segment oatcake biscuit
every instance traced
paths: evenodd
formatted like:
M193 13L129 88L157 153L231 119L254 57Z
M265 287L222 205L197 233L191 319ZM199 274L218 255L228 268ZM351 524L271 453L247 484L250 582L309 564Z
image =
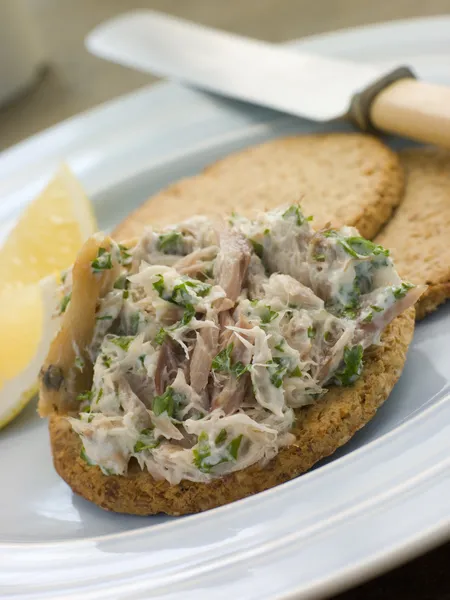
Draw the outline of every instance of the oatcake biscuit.
M334 133L323 135L300 136L277 139L228 156L208 168L201 174L173 184L150 199L117 227L113 235L117 239L126 239L139 235L146 224L169 224L196 214L228 214L234 210L243 215L251 215L256 211L269 209L285 204L301 203L304 213L313 215L316 230L329 222L334 226L351 225L358 228L363 237L373 238L401 200L403 189L403 174L397 155L374 137L362 134Z
M416 284L428 284L428 289L418 302L416 309L418 319L422 318L428 313L434 310L450 296L450 152L442 149L432 148L419 148L406 150L400 153L401 161L405 169L406 177L405 199L393 217L375 240L379 243L390 248L399 274L404 278Z
M254 465L208 483L201 483L184 480L176 485L171 485L165 480L156 482L148 472L141 470L137 464L130 465L129 476L104 476L98 466L88 466L80 457L81 442L77 434L73 432L69 423L63 417L53 416L50 420L50 435L54 464L57 471L76 493L104 508L112 511L144 515L160 513L179 515L207 510L245 497L277 485L295 477L311 468L317 461L331 454L348 440L375 415L377 408L387 399L403 368L408 347L412 339L414 327L414 309L412 308L396 318L387 328L382 337L383 345L367 353L363 373L360 379L350 388L332 387L323 399L312 405L296 410L297 420L292 432L297 437L295 445L282 448L277 456L263 468Z

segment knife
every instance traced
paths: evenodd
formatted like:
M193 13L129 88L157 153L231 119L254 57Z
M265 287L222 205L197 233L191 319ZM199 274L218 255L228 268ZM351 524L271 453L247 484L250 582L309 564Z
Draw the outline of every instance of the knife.
M450 88L417 80L413 72L405 65L393 70L366 64L294 52L276 45L227 33L153 11L138 11L120 16L101 24L86 37L86 46L94 54L117 63L193 85L202 89L317 121L326 121L338 118L348 118L362 130L392 133L424 142L439 144L450 148Z

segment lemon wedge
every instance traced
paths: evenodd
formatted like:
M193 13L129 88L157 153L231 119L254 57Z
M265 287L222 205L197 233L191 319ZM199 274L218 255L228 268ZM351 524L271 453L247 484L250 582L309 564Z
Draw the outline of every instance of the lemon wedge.
M2 258L0 266L0 368L0 429L12 420L25 406L37 391L37 376L59 325L59 318L54 316L56 307L60 272L72 265L83 242L96 231L96 222L91 205L81 186L67 167L62 167L46 188L27 208L7 239L1 251Z
M8 237L1 250L0 279L1 287L6 287L12 284L36 283L41 279L52 273L58 273L72 264L82 244L96 229L96 223L91 204L78 181L67 167L63 166L45 189L25 210L19 221Z
M50 276L37 284L11 286L0 291L0 319L2 330L0 349L0 429L18 415L37 391L37 376L48 351L51 342L58 329L60 319L54 317L55 301L58 284L57 277Z

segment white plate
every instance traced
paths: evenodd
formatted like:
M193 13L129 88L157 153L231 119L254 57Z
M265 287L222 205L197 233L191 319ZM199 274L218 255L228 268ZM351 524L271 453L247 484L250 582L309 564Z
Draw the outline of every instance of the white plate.
M42 598L125 599L154 597L191 599L315 597L349 586L430 547L449 536L450 450L450 305L418 326L402 379L372 422L330 460L303 477L243 501L196 516L174 519L162 517L137 518L108 514L74 495L53 471L45 423L38 420L32 406L0 435L0 597L5 598ZM330 129L268 111L203 95L168 83L145 89L78 116L22 143L0 156L0 237L6 233L27 201L40 189L61 160L68 161L93 198L101 227L110 227L150 194L173 180L200 170L204 165L232 151L281 134ZM405 61L413 64L425 79L450 83L450 18L443 17L388 24L311 38L295 45L311 51L373 62Z

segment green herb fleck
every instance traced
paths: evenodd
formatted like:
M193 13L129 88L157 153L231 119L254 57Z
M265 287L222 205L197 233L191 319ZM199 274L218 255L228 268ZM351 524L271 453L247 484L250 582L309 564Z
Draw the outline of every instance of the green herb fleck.
M204 473L210 473L212 466L205 461L211 456L211 447L210 447L208 434L203 430L198 437L197 448L193 448L193 463L200 471Z
M132 255L127 247L121 244L118 244L118 245L120 252L120 261L123 265L127 265L131 263L132 261Z
M299 367L300 366L296 366L289 374L290 377L302 377L302 373Z
M338 385L348 386L354 383L358 378L362 372L363 364L362 358L363 356L363 349L362 345L358 345L351 348L347 346L344 351L344 356L343 360L344 366L334 374L334 378Z
M237 459L239 450L243 436L242 434L233 439L227 447L227 449L230 455L233 459L235 462Z
M184 310L183 316L181 320L181 325L184 326L188 324L192 319L195 315L196 312L194 306L191 304L187 304Z
M93 392L91 391L88 391L78 394L77 398L77 402L78 401L81 403L86 401L90 403L92 400L93 396Z
M284 353L284 348L285 340L282 339L278 344L274 346L274 349L280 352Z
M125 290L128 288L130 282L129 282L126 275L121 275L115 282L113 286L115 290L116 289L120 289Z
M138 453L147 450L151 450L159 446L160 442L155 439L153 429L145 429L141 431L139 438L140 438L136 443L134 447L134 453Z
M414 285L408 282L402 282L400 286L396 287L393 288L393 294L396 300L403 298L407 293L409 290L415 287Z
M76 356L74 363L75 367L81 372L83 371L85 364L85 363L84 359L80 356Z
M332 337L331 333L330 331L326 331L324 334L324 338L325 342L329 343L331 341Z
M90 466L95 466L96 462L95 464L87 455L84 446L82 446L80 452L80 458L84 461Z
M263 256L264 248L262 244L256 241L257 240L249 239L250 242L256 255L261 259L263 258Z
M274 357L267 365L269 372L270 382L277 388L281 388L284 378L288 373L290 365L290 359L286 357Z
M264 312L262 313L260 318L261 320L261 324L268 324L278 317L279 313L275 311L272 310L270 306L266 305L264 308Z
M282 217L289 220L294 217L297 226L301 226L307 221L312 220L312 217L305 218L303 214L299 205L292 205L283 213Z
M96 399L96 404L98 404L103 396L103 388L100 388Z
M102 363L105 367L109 369L111 366L111 357L105 354L102 354Z
M163 298L164 290L164 277L160 274L159 274L155 276L158 278L152 285L155 290L161 298Z
M97 258L93 260L91 264L93 272L99 272L105 270L112 269L113 266L112 263L111 253L104 248L100 247L98 250Z
M215 445L218 446L222 445L225 441L227 437L227 433L226 429L223 428L216 437L215 440Z
M65 295L61 301L60 306L60 314L62 314L65 312L68 305L71 299L71 292L66 295Z
M110 476L115 475L115 473L113 469L109 469L105 467L100 465L100 469L102 473L106 476Z
M313 326L309 326L307 332L308 338L313 339L316 337L316 330Z
M125 351L128 351L130 345L132 341L134 341L135 337L131 336L118 336L110 339L111 342Z
M177 400L178 394L174 394L173 387L169 386L162 395L154 397L153 402L153 411L156 416L159 416L166 411L169 417L173 417L175 411L177 407L176 404L178 404Z
M168 233L160 235L157 246L158 250L164 254L168 254L177 255L182 254L183 250L183 238L180 232L173 231Z
M231 343L215 356L212 362L212 370L227 373L231 373L238 379L245 373L251 371L251 365L245 365L240 361L236 362L233 366L231 363L231 355L233 348L233 343Z
M313 255L314 260L318 262L324 262L326 257L325 256L324 254L317 254Z
M135 312L131 315L130 320L130 335L132 336L136 336L138 332L140 320L140 316L139 312Z
M231 355L233 348L233 343L230 343L229 345L217 354L214 358L212 362L212 371L228 372L232 371L231 370Z
M373 312L371 311L364 317L363 322L366 323L371 323L373 319Z
M110 315L103 315L105 316L96 317L96 321L112 320L112 316Z
M157 345L162 345L162 344L164 341L167 334L166 330L164 328L160 328L158 332L155 336L154 341Z
M376 305L371 305L370 308L372 308L373 311L378 312L382 312L383 310L383 308Z

